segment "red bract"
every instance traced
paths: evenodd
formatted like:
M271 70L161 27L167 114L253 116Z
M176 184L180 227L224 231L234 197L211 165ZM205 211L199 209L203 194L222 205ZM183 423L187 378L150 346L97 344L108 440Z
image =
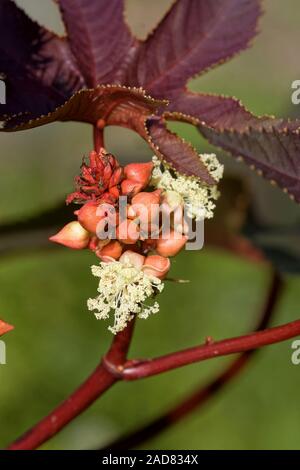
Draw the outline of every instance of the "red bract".
M15 328L11 325L7 323L0 319L0 336L4 335L5 334L14 329Z
M11 94L6 105L1 107L1 117L4 121L4 131L22 130L56 121L78 121L90 123L98 129L111 125L127 127L139 133L149 144L156 154L182 173L199 177L209 185L214 183L194 148L167 129L166 120L179 120L195 125L210 142L243 159L253 169L282 188L299 202L300 198L300 122L274 118L269 116L255 117L236 98L189 92L186 87L188 80L228 60L247 47L257 32L257 22L261 13L260 0L177 0L145 42L135 38L124 21L124 0L57 0L66 29L66 37L59 37L32 21L10 0L2 0L0 6L0 44L6 47L0 53L0 68L6 79ZM83 190L77 198L88 197L88 191Z
M119 191L110 191L114 188L121 182L123 175L123 170L119 166L118 162L112 154L107 153L104 149L100 149L99 154L95 151L90 152L88 165L84 160L81 167L81 175L75 178L76 187L76 191L68 196L66 201L68 205L70 202L82 203L89 200L100 202L114 203L119 195Z

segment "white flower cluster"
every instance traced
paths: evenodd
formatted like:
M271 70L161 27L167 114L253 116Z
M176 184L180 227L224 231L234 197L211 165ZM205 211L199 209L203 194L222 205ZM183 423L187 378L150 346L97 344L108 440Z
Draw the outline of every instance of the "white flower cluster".
M204 183L198 178L183 175L171 169L168 169L155 155L152 159L154 165L151 183L155 187L163 190L167 193L171 193L174 200L174 192L179 196L181 203L185 204L188 216L197 220L201 218L212 218L215 207L214 201L218 199L219 193L217 189L217 185L209 186ZM223 172L223 167L217 159L215 154L203 154L198 156L205 165L213 178L217 182L222 178Z
M97 319L108 319L111 311L114 311L114 325L108 328L114 335L124 329L129 321L132 320L135 314L139 317L145 319L151 314L159 312L159 304L156 302L146 305L145 302L159 292L163 290L164 285L160 279L146 274L141 270L127 263L126 264L116 261L108 263L101 262L99 266L92 266L92 272L94 276L100 278L98 289L99 295L95 298L88 300L88 309L92 311L96 311L95 315Z

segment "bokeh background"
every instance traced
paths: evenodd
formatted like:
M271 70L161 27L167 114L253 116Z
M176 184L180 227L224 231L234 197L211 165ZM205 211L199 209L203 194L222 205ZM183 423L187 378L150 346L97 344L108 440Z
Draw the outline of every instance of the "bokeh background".
M86 307L86 299L95 294L96 280L91 276L90 265L95 262L93 255L85 252L73 252L63 248L55 250L2 250L0 260L0 316L15 325L15 330L5 337L7 348L7 365L0 366L0 448L4 446L47 413L70 393L94 368L112 338L104 323L96 321ZM161 298L161 313L148 320L138 322L130 354L138 357L158 355L202 342L207 335L220 339L252 330L262 305L270 279L268 268L255 265L224 252L205 247L200 253L184 252L173 263L172 276L191 279L186 285L168 284ZM169 429L144 445L148 449L299 449L300 419L299 394L300 368L291 364L291 341L260 350L239 378L228 386L202 409L193 413L183 422ZM70 192L83 155L91 149L91 128L84 124L55 124L23 133L0 135L0 226L18 220L23 220L57 204ZM300 115L300 108L291 104L291 82L299 78L299 27L300 5L298 0L264 0L265 14L260 24L261 33L251 48L228 63L191 82L191 89L234 95L241 99L247 107L258 114L269 113L284 116ZM215 376L229 360L217 359L142 381L118 384L87 411L42 448L52 449L84 449L106 445L113 439L155 417L195 387ZM226 178L243 178L252 196L252 204L260 221L273 229L279 228L276 240L280 245L290 227L299 227L299 208L278 190L224 156ZM300 242L293 231L292 267L286 275L287 285L272 324L288 322L300 316L299 299L300 279L297 273ZM171 0L127 0L127 19L138 37L144 37L168 8ZM134 133L117 128L110 128L106 134L106 146L122 161L148 159L151 155L148 148ZM49 0L17 0L18 4L39 21L58 32L64 31L55 3ZM201 151L209 148L194 130L186 126L177 126L177 130Z

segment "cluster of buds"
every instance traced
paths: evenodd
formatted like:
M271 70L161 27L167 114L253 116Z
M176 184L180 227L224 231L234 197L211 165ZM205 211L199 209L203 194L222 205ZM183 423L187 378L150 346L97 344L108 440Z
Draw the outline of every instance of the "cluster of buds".
M128 289L131 293L131 299L141 299L141 285L147 286L149 296L158 292L151 288L166 277L170 268L170 257L175 256L185 245L188 239L188 231L183 212L184 199L179 193L169 175L161 172L155 159L148 163L133 163L121 167L114 156L101 149L99 153L90 152L89 163L83 162L81 169L81 175L76 178L76 191L67 197L67 203L74 202L82 206L74 212L77 219L69 223L58 233L50 238L50 240L73 249L91 249L100 260L98 270L94 267L103 289L107 275L118 273L123 281L119 283L114 282L116 291L113 297L110 288L105 286L110 298L89 299L89 309L98 309L97 318L108 318L108 309L115 309L115 325L112 330L114 334L124 328L131 317L126 309L120 310L119 300L126 298L128 303ZM137 300L134 311L142 318L147 318L147 313L157 311L157 303L154 308L142 308ZM128 266L134 269L128 277ZM107 272L106 264L114 264ZM172 185L168 187L170 180Z
M59 243L73 249L79 249L89 248L104 262L118 260L127 248L146 257L151 251L156 255L151 261L153 270L157 262L157 274L160 279L162 266L169 266L162 257L166 258L176 255L183 247L188 238L171 227L167 235L161 233L161 211L168 215L174 210L168 203L168 197L163 195L163 191L159 189L150 191L148 186L152 177L153 163L131 163L122 168L113 156L102 149L98 155L95 151L90 153L90 164L83 163L80 176L76 178L77 191L68 196L67 203L75 202L83 205L74 213L78 219L69 223L58 233L49 239L54 242ZM119 205L119 200L126 201L122 215ZM165 269L164 275L168 274ZM148 191L144 191L147 187Z

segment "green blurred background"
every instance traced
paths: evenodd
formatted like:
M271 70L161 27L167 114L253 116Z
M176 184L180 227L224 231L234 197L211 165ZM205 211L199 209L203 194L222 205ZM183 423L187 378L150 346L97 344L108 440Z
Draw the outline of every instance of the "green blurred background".
M95 260L92 254L61 249L54 251L11 252L0 259L0 316L15 325L15 331L5 337L7 348L7 365L0 366L0 447L4 446L48 412L71 392L94 368L112 338L104 323L96 321L86 307L86 299L95 294L96 284L90 273L90 266ZM192 281L187 285L168 284L160 299L161 313L146 321L139 320L130 355L139 357L158 355L199 343L208 335L218 339L236 335L252 329L261 308L269 281L269 271L224 253L205 248L200 253L184 252L174 261L172 271L174 277L187 278ZM298 388L300 384L300 368L291 364L291 341L260 350L242 375L204 407L143 446L149 449L299 449L300 409L298 402ZM60 202L73 187L72 182L83 157L91 148L91 129L84 124L56 124L16 134L1 135L0 188L0 224L27 218ZM262 31L251 48L228 63L191 82L191 89L234 95L241 99L248 108L257 113L270 113L284 116L300 114L298 108L291 105L291 82L299 78L299 27L300 5L298 0L265 0L265 14L260 24ZM157 377L132 383L118 384L87 411L42 448L52 449L81 449L104 445L125 432L155 417L198 384L204 383L223 368L228 359L219 359L191 366ZM299 208L278 191L225 157L226 175L246 175L248 184L254 191L257 208L262 218L269 217L272 221L299 220ZM130 0L127 4L127 18L135 33L143 38L172 2L165 0ZM106 134L106 146L123 161L148 159L151 154L146 145L134 133L112 127ZM299 318L299 300L300 278L287 276L287 287L275 314L274 325ZM56 31L64 31L55 4L49 0L18 0L18 4L32 16ZM200 150L208 148L193 129L181 125L178 130Z

